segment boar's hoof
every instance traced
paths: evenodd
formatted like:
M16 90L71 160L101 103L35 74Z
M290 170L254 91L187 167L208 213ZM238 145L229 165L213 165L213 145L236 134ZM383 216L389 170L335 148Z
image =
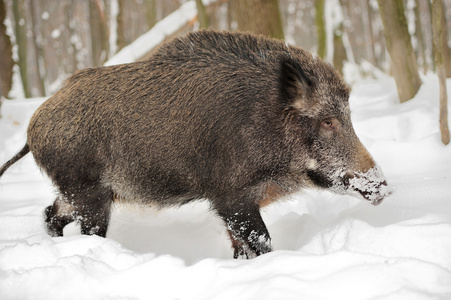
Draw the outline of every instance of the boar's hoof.
M63 236L63 228L68 224L74 221L73 217L69 215L63 216L57 214L57 209L55 205L50 205L52 206L49 206L45 209L44 213L46 228L48 234L53 237L58 237Z

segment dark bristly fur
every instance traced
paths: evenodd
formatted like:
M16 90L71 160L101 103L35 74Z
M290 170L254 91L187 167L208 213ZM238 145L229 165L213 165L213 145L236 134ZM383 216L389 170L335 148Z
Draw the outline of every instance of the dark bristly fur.
M52 236L61 236L67 223L78 221L84 234L106 235L112 203L117 199L162 207L181 205L195 199L209 199L212 207L224 221L232 241L236 257L241 256L251 257L271 251L270 236L260 215L260 208L303 187L315 186L341 192L351 189L350 182L376 167L375 163L355 134L351 124L348 100L349 88L332 67L300 48L287 45L283 42L249 34L234 32L198 31L162 45L151 58L142 62L82 70L70 77L63 88L39 107L30 121L26 147L0 169L1 174L30 150L41 169L47 173L59 191L58 199L44 211L47 229ZM351 187L376 205L384 195L373 195L361 187ZM378 187L386 184L381 178Z

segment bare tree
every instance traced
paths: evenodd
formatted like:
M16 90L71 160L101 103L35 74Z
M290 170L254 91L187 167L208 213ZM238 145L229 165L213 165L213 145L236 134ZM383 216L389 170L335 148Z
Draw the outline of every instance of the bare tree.
M25 0L17 0L13 2L13 11L15 23L15 37L16 43L18 47L18 63L20 71L24 93L27 98L31 96L29 85L28 76L27 51L27 36L26 27L25 6Z
M324 59L326 54L326 34L324 18L325 2L325 0L315 0L316 18L316 24L318 40L318 56Z
M125 11L125 0L117 0L119 9L117 16L117 42L116 40L117 46L117 52L126 46L125 37L124 21L125 15L124 17Z
M414 9L415 17L415 35L417 39L417 47L416 51L417 53L417 57L421 57L421 63L423 68L423 72L426 73L428 69L428 67L426 55L426 51L425 40L423 34L422 27L423 29L422 23L422 19L420 13L420 0L415 0L415 5Z
M338 70L341 75L343 75L343 71L344 63L347 59L347 55L343 40L343 35L344 31L343 21L344 21L342 8L341 1L337 0L329 1L327 5L331 5L327 11L329 11L328 18L333 31L332 33L332 37L327 37L328 39L332 39L333 46L328 51L334 52L328 54L328 59L332 60L334 67Z
M4 22L6 15L6 10L5 5L3 0L0 0L0 71L0 96L7 97L12 85L12 79L14 62L12 58L12 46L10 38L6 32L6 25L5 27Z
M36 88L33 96L45 96L46 94L44 81L46 77L45 73L45 69L41 62L42 62L43 58L43 51L40 42L42 38L40 30L39 13L36 6L36 1L30 0L29 1L31 21L31 31L30 29L31 37L30 50L32 50L34 56L31 60L32 64L30 67L34 69L35 76L32 77L32 86Z
M231 0L234 12L238 25L238 30L247 31L268 36L279 39L284 39L283 25L281 19L278 0Z
M85 1L63 0L2 0L7 11L6 18L10 18L15 38L11 38L12 43L17 43L18 64L25 92L28 96L54 92L67 76L78 69L102 64L107 57L112 55L150 29L159 21L180 7L187 0L89 0ZM205 6L207 18L203 16L202 1L196 0L198 6L200 27L205 27L204 19L208 19L208 27L233 30L239 29L282 39L286 37L288 42L299 45L308 50L317 52L322 57L328 53L328 59L340 70L344 59L359 64L363 61L368 61L385 71L389 69L388 49L396 48L392 45L388 45L384 36L384 26L378 12L385 13L378 5L377 0L331 0L218 0ZM415 59L424 70L435 68L433 56L430 0L412 0L408 3L416 3L414 18L416 25L415 37L418 43L414 44L417 57L409 54L409 46L405 46L403 37L387 38L397 44L399 48L405 48L406 52L400 55L409 67L415 66ZM326 37L325 23L330 23L328 6L331 2L338 3L333 5L333 12L338 12L341 5L344 16L342 23L333 22L333 36ZM391 57L392 69L400 89L402 89L397 73L410 74L408 80L420 84L416 72L397 65L397 58ZM451 22L451 1L442 1L448 11L446 15L449 29ZM380 0L383 5L396 6L407 0ZM395 35L398 26L385 30L385 34ZM444 64L447 71L446 55L449 50L444 49ZM6 68L2 67L0 76L7 76ZM7 62L0 55L0 64ZM446 32L441 43L445 46ZM9 45L0 41L0 47ZM192 30L192 25L182 31ZM391 21L399 18L391 16Z
M157 5L156 0L145 0L146 10L146 21L149 28L152 28L157 22Z
M447 24L445 10L445 6L444 6L442 1L438 1L440 2L441 14L441 18L442 40L441 38L443 65L444 65L445 73L446 77L451 77L451 60L449 50L450 52L447 42L448 33L447 28Z
M99 0L89 0L89 21L91 32L92 60L94 66L101 66L107 60L108 46L108 41L106 21L104 10L101 7Z
M67 28L68 32L70 38L67 44L67 50L68 54L67 63L64 71L68 74L74 73L77 68L77 59L78 51L76 43L77 43L77 32L76 23L73 19L74 13L74 3L71 1L67 1L63 4L64 10L66 15L64 20L65 28Z
M205 7L202 1L203 0L196 0L196 4L198 12L198 17L199 27L202 28L208 28L209 26L209 22Z
M343 35L343 24L341 23L334 31L333 44L334 44L333 63L334 67L338 70L341 75L343 75L343 72L344 62L347 58L347 55L345 47L344 48L342 33Z
M447 145L450 141L450 136L447 117L448 113L447 108L447 98L446 77L444 64L443 57L443 52L444 48L441 47L443 31L442 12L442 5L441 0L432 0L432 16L433 23L432 27L433 31L433 37L435 60L439 81L440 89L440 123L441 139L443 144Z
M414 97L421 85L421 81L419 76L416 58L413 50L404 12L403 0L396 0L390 1L378 0L380 13L384 26L384 33L388 50L391 60L393 73L397 86L398 94L401 102L407 101Z

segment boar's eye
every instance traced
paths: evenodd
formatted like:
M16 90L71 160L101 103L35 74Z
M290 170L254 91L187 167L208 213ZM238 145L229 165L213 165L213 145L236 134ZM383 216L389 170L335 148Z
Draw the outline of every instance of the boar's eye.
M333 120L327 119L329 120L326 120L322 121L321 126L324 128L333 130L334 128L335 130L335 125Z

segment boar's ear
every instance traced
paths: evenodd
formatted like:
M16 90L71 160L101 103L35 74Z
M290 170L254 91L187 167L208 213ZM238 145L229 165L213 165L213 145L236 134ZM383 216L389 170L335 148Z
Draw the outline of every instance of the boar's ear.
M282 61L281 70L281 89L282 95L287 102L288 105L295 107L302 110L308 110L313 104L309 96L314 84L314 79L308 76L301 67L298 63L291 59L286 59Z

